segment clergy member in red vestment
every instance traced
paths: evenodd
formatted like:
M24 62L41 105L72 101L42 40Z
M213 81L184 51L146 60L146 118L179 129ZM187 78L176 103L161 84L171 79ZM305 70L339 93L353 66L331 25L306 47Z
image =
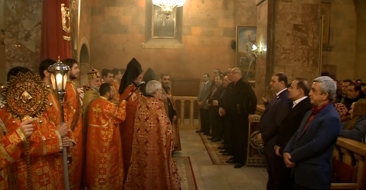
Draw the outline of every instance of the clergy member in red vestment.
M88 126L86 148L86 162L85 179L88 190L111 190L113 189L118 190L123 189L124 179L123 161L121 141L119 128L119 124L125 120L126 116L126 101L121 101L120 105L117 105L111 102L115 93L114 89L110 83L103 83L100 88L100 97L97 99L91 102L89 110Z
M71 70L69 71L68 80L66 87L66 93L64 99L64 106L65 112L64 110L65 121L68 125L72 131L74 140L76 144L72 149L71 154L71 163L68 168L69 173L70 189L73 190L80 190L81 188L83 153L83 134L82 115L82 111L81 104L78 91L73 80L78 79L80 71L76 60L69 58L62 61L65 64L69 66Z
M120 131L122 143L123 158L125 175L127 174L130 163L133 136L135 115L137 104L140 96L140 92L137 86L141 83L142 77L142 69L140 64L134 57L128 64L125 72L122 78L119 90L120 97L120 101L127 100L126 111L126 118L124 122L120 126Z
M171 124L167 116L164 104L160 98L162 97L162 86L160 82L155 80L147 82L146 89L147 96L140 97L136 112L134 132L130 170L129 169L125 185L125 190L177 190L181 189L180 184L180 180L178 174L176 165L172 158L172 153L174 144Z
M29 140L30 150L29 154L30 158L31 183L30 185L32 189L64 189L62 171L60 165L62 157L59 153L67 143L69 146L70 140L60 138L67 135L67 124L60 124L60 118L57 103L55 106L53 99L54 94L51 92L44 101L48 102L45 109L40 118L27 120L22 122L11 113L7 112L7 106L1 105L0 117L4 125L2 129L4 135L1 139L0 144L1 155L0 160L0 175L0 189L28 189L27 172L27 153L24 145L26 142L26 136ZM19 73L30 73L29 69L22 67L15 67L9 71L8 76L15 76ZM34 90L28 89L29 92L35 96Z
M161 80L163 88L163 102L164 102L168 117L169 118L171 123L172 123L173 134L174 140L174 145L175 151L181 151L181 145L180 138L179 127L178 123L176 107L174 99L170 89L170 75L168 74L162 74L161 76Z

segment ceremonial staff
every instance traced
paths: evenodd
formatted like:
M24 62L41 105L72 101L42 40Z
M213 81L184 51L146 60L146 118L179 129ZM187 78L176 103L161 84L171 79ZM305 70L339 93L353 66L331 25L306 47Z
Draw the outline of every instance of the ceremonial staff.
M51 73L51 80L53 89L57 92L58 96L59 103L61 108L61 115L60 113L61 119L61 123L65 122L64 121L64 108L63 106L64 96L66 93L66 87L68 76L68 72L70 69L70 67L64 64L60 61L60 57L58 57L58 61L54 64L52 65L48 68L48 72ZM65 146L62 151L63 157L63 164L64 176L65 190L69 190L68 166L67 163L67 152Z
M47 88L41 79L38 75L34 75L30 72L24 73L19 73L15 76L11 76L9 80L5 85L0 88L2 94L4 98L2 102L6 107L6 111L12 115L15 118L19 119L20 121L24 121L30 118L41 118L43 113L46 111L47 103L47 97L49 93ZM30 147L29 136L26 139L26 151L27 173L27 180L28 190L32 190L31 167ZM43 120L38 120L37 123L41 124ZM34 123L36 129L38 124Z

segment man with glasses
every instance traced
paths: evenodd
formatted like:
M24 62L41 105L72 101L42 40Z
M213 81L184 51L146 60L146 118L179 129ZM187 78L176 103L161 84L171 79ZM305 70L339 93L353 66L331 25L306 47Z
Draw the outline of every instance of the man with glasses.
M228 160L227 163L236 163L234 167L236 168L240 168L245 165L246 160L248 140L249 127L248 114L254 114L256 110L257 100L256 96L254 92L249 83L245 82L242 76L241 70L237 67L234 67L228 77L233 82L229 84L226 90L225 104L223 106L220 110L220 115L225 113L231 132L233 140L233 157Z

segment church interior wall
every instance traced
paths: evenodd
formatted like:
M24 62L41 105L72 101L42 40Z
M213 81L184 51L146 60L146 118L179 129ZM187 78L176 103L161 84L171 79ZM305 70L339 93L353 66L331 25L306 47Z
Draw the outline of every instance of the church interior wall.
M356 47L355 58L356 56L354 71L355 76L353 77L363 79L361 80L366 81L366 73L365 75L366 68L366 23L366 1L362 0L354 0L356 6L357 20L357 34Z
M140 61L144 70L150 67L158 74L165 73L169 73L173 79L196 79L201 78L202 74L206 72L211 74L214 69L227 70L227 68L235 65L235 50L231 49L230 42L236 38L236 25L256 26L256 13L255 2L251 0L242 0L238 1L224 0L217 1L207 0L194 0L186 1L183 8L182 43L183 47L177 48L144 48L146 27L145 26L146 0L131 1L117 0L113 1L92 1L91 12L91 36L90 40L91 48L91 65L97 69L118 67L125 68L128 62L134 57Z
M34 72L38 73L38 65L40 60L41 32L42 8L42 0L25 1L21 0L2 0L0 4L2 4L3 16L4 14L3 26L2 38L1 50L3 51L0 55L5 55L1 59L1 65L4 73L1 77L3 81L7 80L5 74L12 68L16 66L22 66L30 68Z
M356 53L356 43L358 39L357 32L358 25L357 24L357 18L355 5L353 0L332 0L330 1L325 1L331 3L330 31L330 38L329 40L330 46L334 46L333 47L332 51L323 51L323 71L326 71L340 80L347 79L347 78L352 79L355 77Z

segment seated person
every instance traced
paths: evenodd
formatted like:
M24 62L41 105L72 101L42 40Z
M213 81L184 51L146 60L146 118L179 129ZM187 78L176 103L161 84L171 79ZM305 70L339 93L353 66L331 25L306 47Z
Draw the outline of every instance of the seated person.
M349 111L348 110L345 106L344 104L340 103L335 103L334 106L337 111L338 112L341 119L341 121L342 123L347 121L351 118L349 117L351 116L347 115Z
M348 122L342 123L342 128L343 128L340 134L340 136L355 140L361 142L365 141L366 129L366 102L365 100L361 100L352 104L350 111L351 118Z

